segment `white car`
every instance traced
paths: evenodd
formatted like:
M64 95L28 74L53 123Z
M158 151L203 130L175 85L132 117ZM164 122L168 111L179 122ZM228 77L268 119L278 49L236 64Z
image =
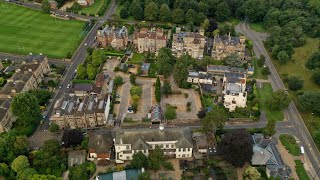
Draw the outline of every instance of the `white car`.
M85 43L84 46L87 46L87 43Z
M67 86L68 90L70 88L70 84L68 84Z

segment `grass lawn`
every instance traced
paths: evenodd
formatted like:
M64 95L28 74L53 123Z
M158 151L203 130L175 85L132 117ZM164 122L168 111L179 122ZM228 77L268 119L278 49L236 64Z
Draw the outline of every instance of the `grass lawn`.
M307 173L304 168L302 163L301 160L295 160L296 166L295 166L297 174L298 175L300 180L308 180L310 179Z
M95 15L99 13L98 12L100 8L103 3L106 3L106 0L95 0L95 1L91 6L87 7L84 8L79 11L82 13L91 14Z
M257 59L253 58L254 72L254 77L257 79L267 79L267 76L262 74L262 68L264 67L259 67L257 64Z
M267 31L263 23L261 22L257 23L250 23L250 28L258 32L266 32Z
M205 96L205 95L201 97L202 101L204 107L213 107L214 106L213 102L213 98L209 96Z
M70 20L69 21L56 19L47 14L45 14L39 11L33 10L15 5L6 3L0 3L1 8L0 15L0 22L1 26L0 31L0 37L1 41L0 46L0 52L5 52L17 54L42 53L53 58L64 58L68 52L73 53L78 46L78 45L83 38L82 30L85 23L80 21Z
M280 135L280 140L283 145L289 152L290 153L294 156L298 156L300 155L300 151L299 146L298 146L294 137L288 134L284 134Z
M144 54L136 53L135 52L131 59L129 59L129 63L136 64L142 64L144 58Z
M266 112L266 115L268 120L281 121L284 119L283 112L281 111L276 111L270 110L267 104L268 99L270 99L273 91L271 85L268 83L264 83L262 88L260 89L259 90L257 86L257 93L259 100L259 105L261 110Z

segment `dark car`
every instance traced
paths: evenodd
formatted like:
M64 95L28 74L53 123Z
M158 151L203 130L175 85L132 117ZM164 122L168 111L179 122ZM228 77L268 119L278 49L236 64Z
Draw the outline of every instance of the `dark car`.
M120 104L120 101L115 101L114 104Z
M135 68L135 66L131 64L130 65L129 63L128 68Z

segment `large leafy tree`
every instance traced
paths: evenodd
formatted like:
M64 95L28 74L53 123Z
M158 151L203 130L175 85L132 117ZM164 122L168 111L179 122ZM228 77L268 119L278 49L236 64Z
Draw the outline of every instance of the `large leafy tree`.
M32 178L36 173L37 175L37 171L35 169L31 168L26 168L22 170L18 173L17 178L19 180L28 180Z
M120 17L124 19L128 18L129 16L129 12L128 11L130 10L126 9L128 8L122 7L120 11Z
M186 12L185 17L186 22L191 23L195 23L197 17L197 13L194 9L190 9Z
M165 22L170 21L171 19L171 12L169 6L166 4L162 4L159 11L159 20Z
M225 61L227 65L228 65L232 67L240 67L243 63L239 57L236 53L232 53L234 54L231 54L224 58Z
M40 106L44 106L47 102L48 104L49 99L52 97L52 93L50 91L41 89L37 89L29 91L31 94L35 96L38 101L38 103Z
M165 78L169 77L172 72L174 63L175 63L175 59L172 54L171 50L167 48L161 48L159 51L157 58L157 62L158 72L159 74L164 75Z
M311 91L307 91L298 97L300 104L300 108L305 111L308 111L314 113L314 114L319 116L320 114L320 93Z
M148 158L148 167L151 169L156 171L160 169L163 164L165 160L164 153L162 149L160 147L156 146L156 148L149 153Z
M50 4L48 0L43 0L41 6L42 11L46 13L50 13Z
M255 167L249 166L245 169L245 170L243 175L246 180L256 180L261 178L261 174L259 172Z
M189 55L182 55L177 61L174 71L174 72L173 76L176 84L180 87L182 84L187 83L188 73L188 68L189 66L194 64L195 60Z
M163 86L162 91L164 95L168 95L172 93L171 86L170 82L167 80L165 80Z
M317 84L318 85L320 85L320 70L315 71L312 75L312 78L313 82Z
M148 158L141 152L137 152L139 153L135 153L133 156L133 158L131 162L130 163L130 164L132 168L136 168L141 169L142 167L147 168L148 166Z
M40 108L38 101L36 97L30 93L24 92L26 93L21 93L14 97L11 104L11 110L13 114L14 115L18 118L19 122L20 123L24 126L26 126L37 123L38 122L42 119Z
M245 14L250 20L255 22L260 21L262 20L267 12L267 10L266 1L262 0L249 0L245 2L244 10Z
M296 76L290 76L288 79L288 83L289 89L295 91L299 90L303 88L304 82L302 79Z
M277 91L272 93L272 94L271 98L267 102L270 108L270 109L275 110L282 110L288 107L288 106L291 101L291 99L287 92L286 92L283 90L279 90Z
M89 64L87 66L87 71L88 79L92 80L95 79L97 72L97 68L95 67L93 66L95 65Z
M101 51L99 50L94 50L92 54L92 64L96 67L98 67L102 64L103 60L103 56Z
M215 128L223 128L224 125L228 118L227 114L224 109L220 108L216 108L218 109L213 109L213 110L207 113L203 119L201 119L202 128L204 132L209 132L213 130Z
M307 68L312 70L315 69L320 68L320 52L316 52L312 54L308 59L305 65Z
M159 103L161 100L162 93L161 90L161 83L159 78L158 76L156 81L155 88L155 97L157 102Z
M84 64L80 64L79 66L78 64L77 71L77 78L80 79L85 79L87 75L87 73L86 66Z
M13 171L14 170L17 173L21 172L24 169L29 167L30 166L29 161L27 157L23 155L21 155L19 156L13 160L11 167Z
M252 139L250 133L243 129L237 129L231 131L227 133L222 137L221 142L218 146L218 153L219 151L222 157L222 158L233 165L237 167L242 167L246 162L250 162L253 154Z
M184 12L182 9L178 8L176 10L175 8L172 12L171 17L174 23L180 24L184 22L184 15L185 17Z
M217 11L215 13L217 20L221 22L229 19L231 15L231 14L228 4L224 1L220 3L219 3L217 7Z
M137 20L142 20L144 17L144 12L139 0L134 0L131 5L129 11L130 11L130 15L131 15Z
M71 147L80 145L84 137L83 136L82 132L76 129L71 129L73 130L65 130L62 137L62 142L63 142L65 147L70 147L71 145Z
M156 3L152 2L148 4L145 8L144 15L147 20L154 21L158 20L159 13L159 9Z
M69 169L70 170L69 177L70 180L76 180L85 179L89 179L95 171L96 170L96 166L95 163L91 162L86 162L82 164L74 166Z
M167 105L164 115L165 119L167 120L171 120L175 119L177 115L176 110L176 108L170 105Z

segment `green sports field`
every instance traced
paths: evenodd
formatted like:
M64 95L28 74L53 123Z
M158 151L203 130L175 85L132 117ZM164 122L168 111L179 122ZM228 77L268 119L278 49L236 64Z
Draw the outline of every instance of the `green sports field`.
M83 38L82 31L85 22L73 20L62 20L52 17L48 14L45 14L39 11L34 10L11 4L0 2L0 52L6 52L15 54L42 53L53 58L64 58L68 52L73 53Z

